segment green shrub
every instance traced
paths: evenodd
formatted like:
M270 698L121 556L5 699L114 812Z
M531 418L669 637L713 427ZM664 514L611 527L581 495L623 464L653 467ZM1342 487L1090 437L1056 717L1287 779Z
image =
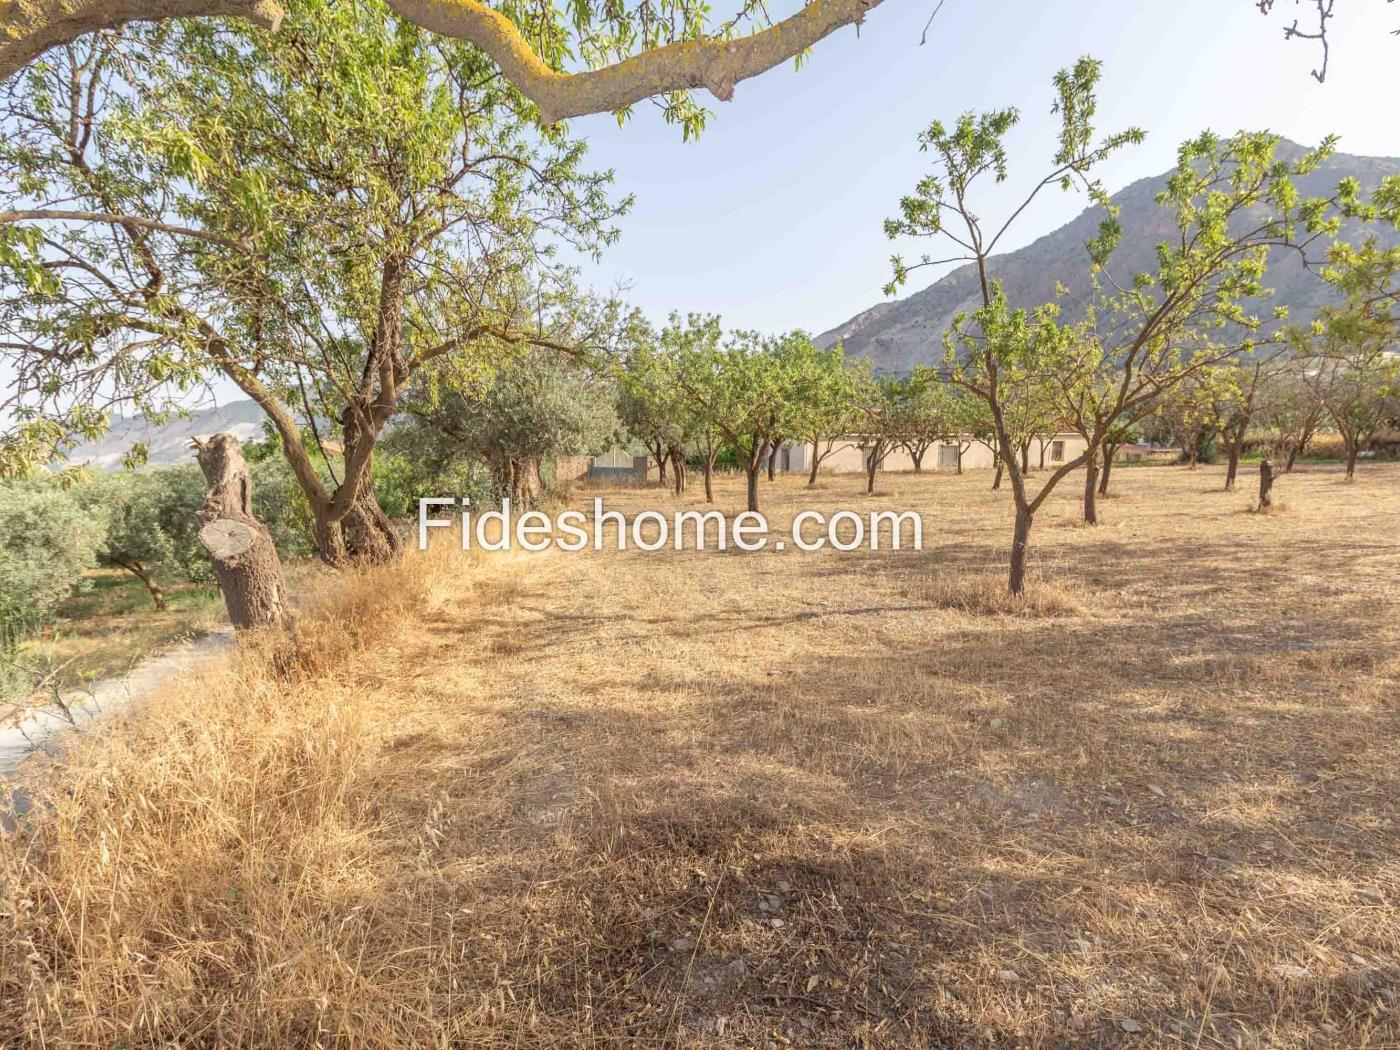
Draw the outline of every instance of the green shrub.
M23 636L49 620L59 604L81 583L83 574L96 565L97 552L107 526L107 511L98 501L81 499L78 490L66 490L49 479L0 484L0 645L12 652Z

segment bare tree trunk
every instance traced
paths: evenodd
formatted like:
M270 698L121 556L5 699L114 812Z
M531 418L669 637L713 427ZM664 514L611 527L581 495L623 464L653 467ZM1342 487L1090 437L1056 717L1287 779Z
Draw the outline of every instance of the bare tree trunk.
M1240 456L1241 447L1232 441L1228 444L1227 449L1228 456L1227 471L1224 487L1226 491L1233 491L1235 487Z
M1307 425L1299 433L1298 440L1289 447L1285 465L1284 473L1292 472L1298 457L1304 453L1313 435L1315 425Z
M770 482L775 481L776 460L781 438L775 438L769 443L768 450L767 475Z
M1020 450L1021 466L1022 475L1029 473L1029 451L1030 441L1028 438L1021 446Z
M1004 464L998 456L996 463L993 483L991 487L992 491L999 491L1002 483L1004 468Z
M1354 481L1356 466L1359 450L1359 441L1354 438L1346 441L1346 467L1345 480L1349 482Z
M684 454L678 446L672 446L668 453L670 460L673 476L673 490L675 495L680 496L684 491L686 482Z
M878 456L879 446L872 446L867 459L867 485L866 494L869 495L873 494L876 474L880 460L883 457Z
M913 465L913 471L917 474L922 472L922 459L927 449L916 452L910 451L911 458Z
M1260 510L1272 507L1271 492L1274 481L1274 469L1271 461L1265 457L1260 464L1259 505Z
M1033 521L1033 513L1018 504L1011 552L1008 585L1009 594L1023 595L1025 587L1025 576L1028 552L1029 539Z
M1097 493L1100 497L1108 494L1110 474L1118 448L1118 444L1106 444L1103 448L1103 463Z
M1086 463L1086 473L1083 503L1083 519L1086 524L1093 525L1098 524L1096 505L1096 498L1098 489L1099 471L1097 454L1091 454Z
M812 445L812 462L808 479L808 487L814 487L816 483L818 475L820 463L820 455L818 449L818 444L819 438L814 438Z
M1043 471L1045 468L1045 459L1047 450L1048 442L1042 439L1043 440L1039 440L1039 469Z
M752 512L759 512L759 477L763 463L759 460L748 464L746 468L747 490L747 509Z
M238 630L285 626L289 617L282 569L270 532L252 515L252 478L237 439L232 434L222 433L197 446L197 460L209 486L199 517L203 524L198 538L210 553L232 625Z
M715 453L711 452L706 455L704 463L703 474L705 497L707 503L714 503L712 481L715 457Z
M957 455L957 464L956 473L961 476L963 472L963 449L961 445L959 445Z

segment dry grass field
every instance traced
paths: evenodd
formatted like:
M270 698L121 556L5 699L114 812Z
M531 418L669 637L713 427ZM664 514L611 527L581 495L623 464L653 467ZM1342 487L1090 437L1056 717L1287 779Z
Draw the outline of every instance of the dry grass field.
M1073 483L1037 519L1030 600L1012 605L999 598L1010 507L985 476L886 476L868 500L854 476L764 485L770 517L782 523L800 508L919 508L926 518L924 552L427 554L356 580L327 609L304 618L297 643L249 653L152 702L142 715L80 742L26 835L0 843L0 1028L16 1046L833 1047L1395 1047L1400 1033L1400 467L1366 464L1352 486L1330 468L1283 477L1273 515L1251 514L1249 491L1221 493L1219 470L1120 469L1097 529L1076 525ZM670 508L678 501L657 489L604 492L616 509ZM726 512L742 509L742 486L726 480L717 495Z

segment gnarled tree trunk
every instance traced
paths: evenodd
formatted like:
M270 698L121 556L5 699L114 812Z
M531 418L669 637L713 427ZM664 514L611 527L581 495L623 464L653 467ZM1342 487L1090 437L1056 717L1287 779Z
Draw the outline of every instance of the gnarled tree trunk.
M232 625L238 630L285 626L289 618L285 585L279 558L269 530L252 515L252 477L236 437L223 432L197 445L197 460L209 486L199 517L203 524L198 537L211 556Z

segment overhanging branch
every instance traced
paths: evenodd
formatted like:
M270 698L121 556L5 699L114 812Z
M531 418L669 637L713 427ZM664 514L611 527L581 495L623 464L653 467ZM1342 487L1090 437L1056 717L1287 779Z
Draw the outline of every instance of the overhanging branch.
M276 0L3 0L0 16L0 79L8 78L50 48L70 42L88 33L117 28L130 22L153 21L186 17L240 17L259 25L276 30L284 12Z
M863 20L865 13L883 0L813 0L795 14L760 32L733 40L684 41L646 51L599 70L567 74L548 68L508 18L477 0L387 0L395 11L424 28L473 42L498 64L506 78L540 108L543 124L577 116L618 110L651 97L694 88L705 88L722 101L730 100L735 85L793 58L835 30Z
M569 74L549 68L509 18L478 0L387 0L396 13L426 29L475 44L497 64L506 78L540 108L542 122L547 124L572 117L619 110L648 98L702 87L721 100L731 99L735 85L790 60L839 28L861 22L867 12L883 0L812 0L796 13L764 30L736 39L683 41L644 51L603 68ZM42 52L90 32L117 27L129 22L205 16L238 16L275 30L284 12L274 0L3 0L4 12L0 19L0 78L9 77Z

